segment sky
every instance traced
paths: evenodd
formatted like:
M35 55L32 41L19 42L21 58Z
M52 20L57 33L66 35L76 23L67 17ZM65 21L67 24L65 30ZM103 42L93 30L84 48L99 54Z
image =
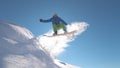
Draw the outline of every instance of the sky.
M84 32L81 35L77 36L75 40L69 43L69 47L67 47L65 52L64 52L60 55L57 57L61 60L69 63L75 65L80 66L83 68L120 68L120 10L119 5L120 7L120 1L118 0L53 0L55 1L49 0L0 0L0 20L6 20L10 21L15 22L15 23L25 27L31 31L35 36L36 37L42 35L52 29L52 24L50 23L43 23L39 22L40 17L41 18L45 19L49 19L53 14L55 12L64 20L69 24L73 22L79 22L84 21L88 23L89 25L88 29Z

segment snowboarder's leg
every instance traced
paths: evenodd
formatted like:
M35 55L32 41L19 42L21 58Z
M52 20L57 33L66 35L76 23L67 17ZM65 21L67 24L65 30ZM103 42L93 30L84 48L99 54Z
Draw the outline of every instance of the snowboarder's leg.
M54 34L52 35L57 35L57 30L62 29L63 29L65 33L67 33L66 26L62 23L58 25L54 24L53 23L53 28Z
M66 34L67 32L66 27L64 25L63 29Z
M62 22L61 27L63 29L66 34L67 32L66 27Z
M54 24L53 27L54 34L52 35L57 35L57 31L58 29L57 25Z

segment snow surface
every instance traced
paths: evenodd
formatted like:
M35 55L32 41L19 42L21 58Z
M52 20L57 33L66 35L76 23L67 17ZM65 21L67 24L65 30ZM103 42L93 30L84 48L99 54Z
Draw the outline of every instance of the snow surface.
M0 68L80 68L66 63L61 62L56 59L52 57L51 56L42 46L43 46L40 41L36 38L34 36L29 30L25 28L10 22L6 21L2 21L1 23L0 21Z
M68 43L69 42L75 41L74 40L77 36L78 35L84 32L88 26L89 25L85 22L72 22L71 24L67 25L67 32L76 31L74 34L71 34L59 36L51 37L41 36L38 37L39 42L44 46L41 47L43 47L53 56L57 56L62 53L65 49L65 48L69 46ZM52 32L52 30L47 33L44 35L50 35L51 36ZM59 33L63 33L64 32L62 29L57 32Z

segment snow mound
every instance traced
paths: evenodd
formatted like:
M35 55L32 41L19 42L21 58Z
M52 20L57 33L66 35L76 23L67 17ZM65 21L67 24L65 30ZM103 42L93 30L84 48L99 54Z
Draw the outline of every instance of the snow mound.
M71 24L67 25L67 32L77 31L75 33L66 35L59 36L49 37L42 35L44 36L39 36L38 38L41 43L46 50L53 56L57 56L63 52L64 51L66 50L64 49L70 45L67 43L74 41L76 37L86 31L86 30L89 25L90 24L88 24L85 22L72 22ZM52 36L51 34L53 34L53 32L51 29L50 31L45 34L45 35ZM59 33L64 33L64 32L62 29L57 32Z
M26 40L30 39L34 37L32 33L30 31L23 27L21 27L15 24L11 23L2 22L1 24L0 22L0 37L13 40L14 41L18 42L22 42Z
M0 22L0 68L59 68L54 62L52 58L49 55L49 54L42 49L40 49L40 44L30 31L23 27L21 27L12 23L6 22L8 23L4 22Z
M13 23L7 21L3 21L1 22L0 23L0 68L76 68L71 65L65 63L65 65L62 63L58 61L57 61L52 57L50 55L42 46L39 40L35 38L31 32L27 29L23 27L17 25Z

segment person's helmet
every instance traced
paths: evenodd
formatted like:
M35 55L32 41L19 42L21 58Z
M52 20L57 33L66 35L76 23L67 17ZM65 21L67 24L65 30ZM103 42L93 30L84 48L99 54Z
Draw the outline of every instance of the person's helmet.
M54 12L53 17L56 17L57 15L57 13L55 13Z

